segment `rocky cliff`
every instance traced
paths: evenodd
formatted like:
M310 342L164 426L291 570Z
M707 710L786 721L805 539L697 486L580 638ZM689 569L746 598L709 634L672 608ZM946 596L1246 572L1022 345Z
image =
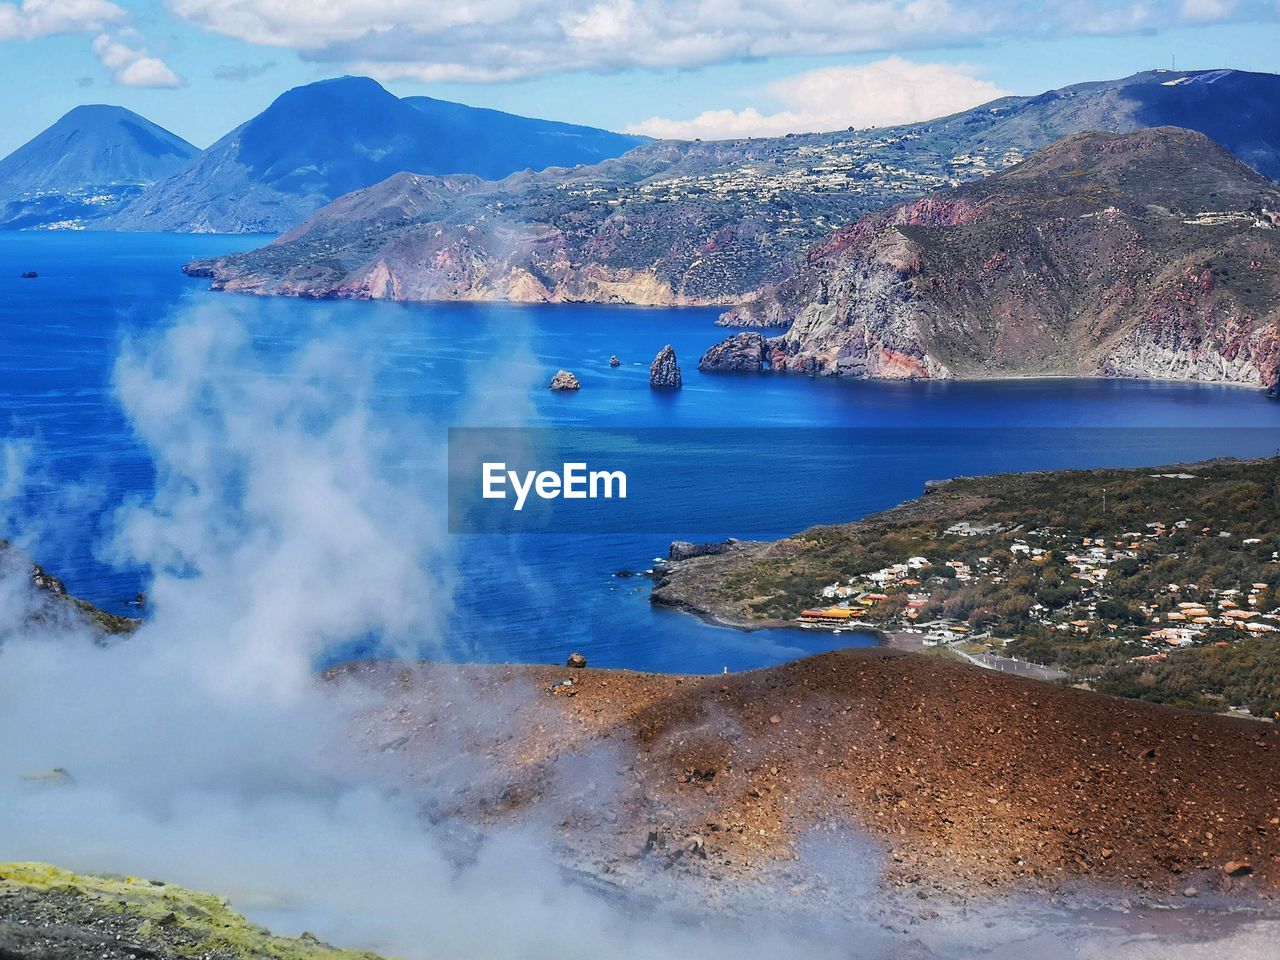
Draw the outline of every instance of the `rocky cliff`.
M874 378L998 377L1037 375L1150 377L1271 385L1280 359L1280 189L1200 134L1178 128L1159 128L1126 135L1087 133L1066 138L1000 175L867 216L815 246L797 275L725 315L725 324L787 327L764 347L770 370ZM709 353L713 365L728 344Z
M699 369L705 372L760 372L771 360L768 342L762 334L754 332L743 332L735 335L711 347L704 353L699 362Z
M0 578L14 585L9 606L4 617L0 617L0 644L10 631L37 623L47 630L86 633L102 644L131 634L140 626L141 620L109 613L68 592L63 581L46 570L25 553L4 539L0 539ZM18 587L24 580L30 585L25 589Z

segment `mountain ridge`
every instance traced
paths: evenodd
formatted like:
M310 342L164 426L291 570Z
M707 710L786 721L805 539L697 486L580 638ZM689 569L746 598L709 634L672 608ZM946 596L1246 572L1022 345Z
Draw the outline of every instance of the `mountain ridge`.
M328 202L402 172L504 176L530 165L575 164L613 156L643 142L644 138L482 109L423 97L400 99L368 77L342 77L297 87L283 93L264 110L217 141L197 159L145 192L109 222L110 229L185 232L284 232Z
M268 294L347 298L591 301L664 305L740 303L761 288L789 278L809 246L870 211L996 172L1066 134L1099 127L1124 131L1150 127L1168 113L1210 127L1267 173L1280 173L1280 76L1226 71L1189 73L1149 72L1113 81L1093 81L1030 97L1009 97L939 120L882 129L725 141L656 141L594 166L510 177L500 182L388 181L327 207L271 246L243 254L192 264L188 272L213 278L215 287ZM1233 112L1251 119L1243 124L1225 117Z

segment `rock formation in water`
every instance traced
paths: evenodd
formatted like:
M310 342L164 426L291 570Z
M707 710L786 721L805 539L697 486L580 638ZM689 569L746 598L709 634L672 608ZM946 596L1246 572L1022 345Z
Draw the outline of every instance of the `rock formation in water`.
M714 345L705 352L699 362L699 369L708 372L761 372L770 356L766 338L758 332L743 332L728 338Z
M683 384L681 372L673 346L668 344L658 353L651 365L650 372L650 387L661 389L680 389Z
M577 377L571 372L564 370L559 370L554 376L550 383L549 388L554 391L575 391L580 389L581 385Z
M789 322L786 332L768 341L771 370L872 378L996 377L1050 375L1189 379L1267 385L1276 382L1280 351L1280 189L1199 133L1162 127L1125 135L1090 133L1070 136L1002 174L864 217L812 249L800 274L725 316L731 323ZM714 358L735 353L729 341L709 351Z

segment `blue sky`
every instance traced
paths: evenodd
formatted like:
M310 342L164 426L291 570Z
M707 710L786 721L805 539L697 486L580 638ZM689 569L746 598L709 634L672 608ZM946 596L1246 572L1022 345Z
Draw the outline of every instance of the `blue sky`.
M7 153L78 103L105 102L128 106L203 147L255 113L288 87L348 72L372 74L397 94L425 94L521 113L662 135L719 136L898 122L962 109L1005 92L1027 94L1083 80L1111 78L1154 67L1228 67L1274 72L1280 65L1280 0L1067 0L1050 5L1008 0L496 0L442 3L420 0L143 0L0 0L0 154Z

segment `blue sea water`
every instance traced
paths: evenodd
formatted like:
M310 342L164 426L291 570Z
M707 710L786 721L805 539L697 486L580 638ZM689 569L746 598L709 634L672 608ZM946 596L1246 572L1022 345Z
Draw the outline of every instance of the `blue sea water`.
M648 513L607 533L456 534L451 545L459 568L446 654L465 659L558 662L575 649L599 666L704 672L761 666L858 641L805 630L744 632L716 627L648 603L648 580L613 576L619 570L644 570L677 537L782 535L815 523L852 519L918 495L926 480L995 471L1163 463L1214 456L1270 454L1280 445L1280 405L1247 388L1191 384L1075 380L909 383L845 382L794 377L703 375L695 367L702 350L722 337L714 310L484 304L335 303L215 294L178 271L185 260L258 245L262 237L9 233L0 235L0 433L31 440L35 483L22 503L27 517L40 517L39 559L80 595L114 611L145 586L145 571L112 565L100 549L116 505L154 483L151 461L113 395L112 371L123 342L164 328L186 312L206 308L230 311L249 328L264 351L290 351L333 329L359 330L378 371L373 402L381 413L414 419L442 436L448 427L522 425L590 435L600 428L642 432L658 445L659 478L650 481ZM686 384L677 394L649 390L648 363L666 342L675 346ZM558 368L574 370L584 385L576 394L552 394L545 385Z

